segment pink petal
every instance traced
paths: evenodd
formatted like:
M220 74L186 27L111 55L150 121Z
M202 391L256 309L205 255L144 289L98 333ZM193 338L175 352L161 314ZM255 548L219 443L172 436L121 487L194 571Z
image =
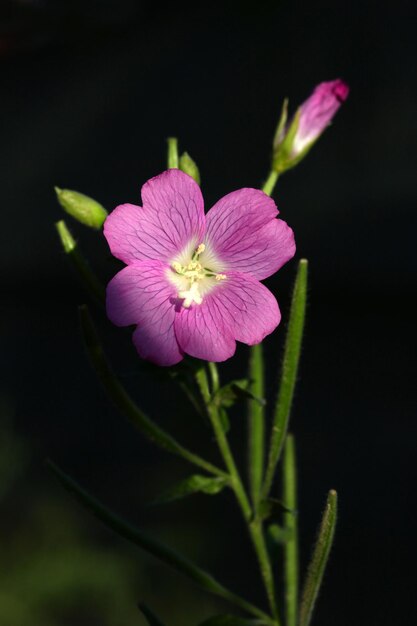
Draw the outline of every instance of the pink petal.
M166 276L167 266L159 261L143 261L133 263L119 272L108 284L106 301L107 315L114 324L121 326L133 324L139 324L133 336L133 341L140 356L159 365L172 365L180 361L183 357L175 336L174 328L176 293L175 289Z
M158 259L168 263L192 241L201 243L205 226L204 205L200 188L190 176L176 169L171 169L149 180L142 188L143 208L130 204L120 205L108 216L104 224L104 234L109 244L112 254L127 264L148 259Z
M175 321L175 330L178 342L182 350L190 355L204 360L221 361L228 359L235 353L235 340L252 345L260 342L278 326L281 317L277 301L271 292L251 275L238 272L228 272L225 280L220 282L210 293L205 296L201 305L195 305L188 309L182 308Z
M218 309L225 325L230 331L236 340L251 345L259 343L278 326L281 316L277 301L272 293L261 283L249 274L234 271L227 273L227 278L219 284L218 288L214 289L209 295L216 299Z
M227 195L214 205L207 215L207 227L205 241L209 253L218 259L223 272L229 269L253 273L256 277L267 277L274 270L267 274L269 265L265 258L268 254L267 247L273 241L281 239L283 234L279 232L277 226L264 230L267 225L276 219L278 212L277 207L272 199L260 190L246 188L231 193Z
M212 293L205 297L201 305L195 305L188 309L182 307L175 320L175 333L181 349L188 354L196 358L211 361L223 361L233 356L236 348L235 341L227 324L218 305L217 299L213 297L216 288Z

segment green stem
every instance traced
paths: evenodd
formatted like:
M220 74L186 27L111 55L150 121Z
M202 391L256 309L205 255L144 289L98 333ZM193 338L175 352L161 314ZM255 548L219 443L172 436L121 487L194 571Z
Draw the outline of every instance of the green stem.
M212 394L214 395L219 389L220 384L219 381L219 376L217 367L215 363L213 362L208 362L208 366L211 380L212 390Z
M215 404L211 401L211 397L205 369L203 368L197 372L196 377L205 403L207 408L208 415L216 438L217 444L230 477L231 485L241 509L244 518L247 524L250 536L256 552L270 607L276 625L279 626L279 621L275 593L273 574L268 552L266 546L263 530L262 522L258 519L253 518L251 507L250 503L241 479Z
M92 295L99 304L103 306L105 299L105 289L100 281L92 270L89 264L81 252L76 241L73 237L64 220L60 220L55 225L64 251L67 255L88 292Z
M275 469L281 454L286 435L297 375L305 317L307 282L307 260L301 259L299 263L293 293L282 367L280 384L277 401L274 413L267 467L262 492L263 500L268 497L274 477Z
M285 591L286 617L286 626L296 626L297 622L298 592L298 544L297 521L297 486L295 446L294 437L288 433L285 444L283 459L283 503L288 511L284 513L284 528L287 534L287 539L284 543L284 569Z
M178 141L176 137L171 137L167 139L168 146L167 159L169 169L174 168L178 168L179 166L178 145Z
M108 527L124 538L133 543L192 580L202 588L231 602L253 615L271 623L270 618L261 610L226 588L209 574L181 555L144 533L138 528L130 524L106 508L52 462L47 460L47 465L59 481L68 492L75 496L78 501Z
M264 419L264 408L259 401L251 399L248 402L248 469L251 497L254 509L258 509L264 469L265 426ZM256 398L264 398L264 373L263 352L261 343L251 347L249 363L249 378L251 382L251 390Z
M264 193L270 196L272 193L279 177L279 173L273 170L271 170L267 179L263 186L262 191L263 189Z
M316 544L313 553L311 562L308 569L307 575L302 594L300 609L299 626L309 626L314 608L320 588L333 541L337 517L337 491L331 490L328 495L326 506L322 519Z
M116 377L107 361L87 307L84 305L79 308L81 328L84 342L92 365L99 379L114 403L136 428L152 442L161 448L180 457L214 475L226 477L226 473L204 459L185 448L170 435L156 424L137 406Z

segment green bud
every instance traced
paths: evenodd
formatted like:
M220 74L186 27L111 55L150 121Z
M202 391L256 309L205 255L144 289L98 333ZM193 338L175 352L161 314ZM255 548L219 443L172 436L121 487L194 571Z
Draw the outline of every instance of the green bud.
M80 222L89 227L97 229L101 228L107 216L107 212L102 205L93 199L81 193L66 189L61 189L55 186L58 201L66 212Z
M179 168L184 172L189 175L200 185L201 180L199 170L194 160L190 156L186 151L181 156L179 162Z
M76 243L66 224L64 220L61 220L55 224L58 233L63 249L66 254L70 254L76 247Z
M177 169L179 167L178 148L178 142L177 138L173 137L169 137L167 140L168 147L167 154L167 158L168 170L173 168Z

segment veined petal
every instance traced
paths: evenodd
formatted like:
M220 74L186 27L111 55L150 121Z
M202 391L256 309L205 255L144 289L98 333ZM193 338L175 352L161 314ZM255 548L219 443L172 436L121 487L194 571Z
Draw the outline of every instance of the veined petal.
M106 305L108 318L115 324L121 326L133 324L139 324L133 336L135 346L140 356L159 365L172 365L184 358L175 336L174 328L176 293L175 288L167 279L167 266L162 262L148 260L134 263L121 270L110 282L107 288Z
M182 351L198 359L218 362L223 361L233 356L237 345L232 335L232 331L218 306L217 299L213 296L217 289L216 287L210 294L205 297L201 305L194 305L189 308L182 308L177 314L175 321L175 331L178 342Z
M207 224L205 242L209 251L224 264L224 271L229 267L234 268L233 264L236 259L249 257L253 246L260 230L278 215L278 210L273 200L259 189L244 188L226 195L211 208L206 217Z
M274 330L280 322L281 316L277 301L272 293L262 284L251 275L233 271L226 274L226 279L222 281L210 292L201 306L202 307L209 300L211 308L215 308L218 318L222 320L222 328L226 329L236 340L251 345L261 342L264 338ZM179 344L183 347L180 339Z
M243 245L231 256L227 259L227 268L245 273L250 274L258 280L262 280L270 276L280 269L286 262L294 256L295 252L295 244L293 231L282 219L272 219L254 234L247 237Z
M112 254L127 264L148 259L157 259L168 263L193 241L198 245L202 239L205 226L204 205L200 188L190 176L178 170L173 169L162 173L148 181L142 188L143 207L127 204L118 206L107 218L104 224L104 234L109 244Z

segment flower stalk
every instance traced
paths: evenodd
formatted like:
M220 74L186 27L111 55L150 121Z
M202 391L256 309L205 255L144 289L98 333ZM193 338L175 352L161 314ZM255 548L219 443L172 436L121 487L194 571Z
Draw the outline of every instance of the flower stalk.
M285 597L286 626L297 626L298 598L298 546L297 501L297 484L296 461L295 442L292 434L288 434L285 443L283 459L283 503L286 508L283 517L283 525L287 538L283 545L284 553L284 575Z
M196 375L197 382L207 408L207 412L213 429L218 447L230 477L232 487L246 523L258 560L271 612L276 626L280 626L275 593L275 587L272 569L263 531L262 521L254 517L250 503L240 476L221 421L217 407L212 401L205 369L201 368Z

